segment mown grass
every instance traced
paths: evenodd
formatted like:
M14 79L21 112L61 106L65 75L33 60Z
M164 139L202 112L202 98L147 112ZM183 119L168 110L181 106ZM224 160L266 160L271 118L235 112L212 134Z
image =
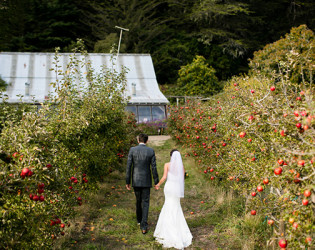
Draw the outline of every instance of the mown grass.
M153 188L151 194L149 220L149 233L143 236L136 221L135 208L135 197L133 192L125 190L124 172L116 170L107 177L104 182L100 184L100 189L89 197L87 203L77 208L78 214L66 231L66 235L57 239L54 249L163 249L160 245L155 242L153 234L158 217L164 202L163 188L156 192ZM181 202L184 214L193 236L193 244L187 249L266 249L264 242L266 235L265 224L262 218L245 215L245 200L231 190L227 190L209 181L209 176L201 174L199 169L195 165L192 159L184 157L184 149L176 147L181 151L185 168L189 175L185 182L185 197ZM173 141L169 140L159 145L151 143L156 153L159 176L162 177L164 163L169 161L169 153L175 146Z

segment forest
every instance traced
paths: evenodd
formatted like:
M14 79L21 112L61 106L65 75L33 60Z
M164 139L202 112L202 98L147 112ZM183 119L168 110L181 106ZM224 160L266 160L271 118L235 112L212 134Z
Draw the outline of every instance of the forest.
M310 29L314 31L315 23L315 6L312 0L275 0L271 1L261 0L204 0L198 1L190 0L81 0L2 0L0 4L0 51L23 52L54 52L56 47L60 47L61 52L70 52L75 45L78 38L83 39L89 53L109 53L114 45L117 49L120 31L114 26L119 26L130 30L123 32L120 53L150 53L153 60L158 82L165 91L178 81L180 68L197 60L212 69L215 79L221 82L225 81L236 75L247 73L248 69L248 59L252 57L254 52L262 49L265 45L276 41L289 32L291 28L304 24ZM221 89L220 85L214 90L213 94ZM202 84L201 80L195 84Z

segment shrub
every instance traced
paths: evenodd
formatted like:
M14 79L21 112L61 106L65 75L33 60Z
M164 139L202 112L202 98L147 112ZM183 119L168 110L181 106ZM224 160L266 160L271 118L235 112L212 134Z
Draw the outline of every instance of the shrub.
M182 67L178 72L179 77L177 81L178 85L181 89L184 95L193 96L203 96L212 95L219 92L222 88L215 74L215 69L207 65L204 57L200 56L196 56L192 63Z

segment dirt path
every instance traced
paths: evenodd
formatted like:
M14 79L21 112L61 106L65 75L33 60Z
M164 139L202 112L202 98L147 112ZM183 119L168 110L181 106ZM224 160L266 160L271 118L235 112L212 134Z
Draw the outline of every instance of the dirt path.
M55 249L163 249L160 245L156 243L153 237L153 232L160 212L164 202L164 198L163 189L156 191L152 188L151 193L149 220L149 232L145 235L142 234L136 222L135 209L135 197L133 192L125 190L124 172L114 171L101 186L99 190L88 198L88 202L82 206L78 208L78 216L71 222L71 226L64 237L56 241ZM193 161L184 157L183 152L182 153L185 168L188 173L188 177L185 182L185 197L182 201L182 208L188 224L193 235L193 244L188 249L218 249L213 238L213 231L217 218L212 216L212 212L216 203L215 199L213 195L214 190L204 178L200 178L200 174ZM155 149L157 159L159 176L162 177L163 166L165 162L169 161L169 151L176 146L168 136L150 136L148 145Z

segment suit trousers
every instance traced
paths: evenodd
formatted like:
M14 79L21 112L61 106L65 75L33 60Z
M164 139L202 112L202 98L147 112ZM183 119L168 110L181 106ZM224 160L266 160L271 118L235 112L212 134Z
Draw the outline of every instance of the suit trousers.
M139 224L140 222L140 228L143 230L147 230L148 226L148 214L149 210L150 192L150 187L134 187L134 190L136 198L136 210L137 220Z

